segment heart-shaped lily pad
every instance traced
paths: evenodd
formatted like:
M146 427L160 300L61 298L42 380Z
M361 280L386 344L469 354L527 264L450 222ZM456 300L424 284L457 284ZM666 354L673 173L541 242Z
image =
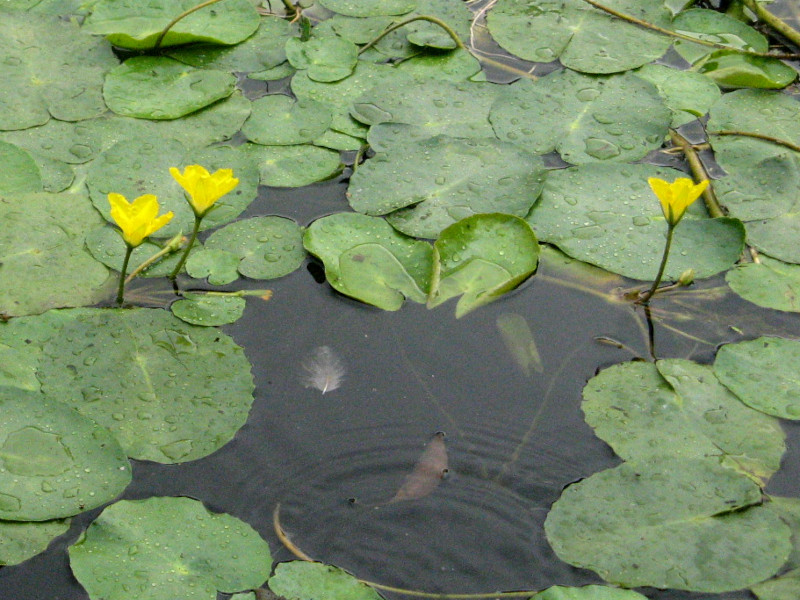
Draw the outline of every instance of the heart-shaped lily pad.
M241 349L226 335L218 331L186 324L162 309L82 309L68 313L71 318L44 346L38 373L44 393L73 407L112 431L130 457L165 463L185 462L206 456L227 443L244 423L253 400L253 384L249 364Z
M227 593L259 587L268 577L272 562L268 545L251 526L231 515L211 512L197 500L179 497L155 497L138 501L121 501L105 509L76 543L69 548L70 565L73 572L92 598L111 600L129 599L132 595L141 600L173 600L180 597L189 600L215 600L218 590Z
M70 528L70 519L58 519L49 521L37 522L26 522L0 521L0 566L18 564L44 551L53 539L65 533Z
M104 428L63 403L43 396L39 393L10 388L0 388L0 458L3 468L0 472L0 519L20 521L43 521L71 516L100 505L116 497L129 484L131 477L130 466L124 452L114 437Z
M320 563L301 561L282 562L278 565L268 583L271 590L282 597L300 600L310 600L318 598L335 598L339 600L382 600L381 596L374 589L359 581L352 575L334 566Z

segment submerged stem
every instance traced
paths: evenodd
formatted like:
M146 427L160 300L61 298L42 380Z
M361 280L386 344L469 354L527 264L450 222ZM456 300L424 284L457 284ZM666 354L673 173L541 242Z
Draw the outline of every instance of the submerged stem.
M360 49L358 54L361 54L373 46L384 37L390 33L414 21L423 20L431 22L439 26L446 31L456 44L457 48L466 50L465 46L453 29L443 21L435 17L423 15L418 15L395 24L389 27L379 35Z

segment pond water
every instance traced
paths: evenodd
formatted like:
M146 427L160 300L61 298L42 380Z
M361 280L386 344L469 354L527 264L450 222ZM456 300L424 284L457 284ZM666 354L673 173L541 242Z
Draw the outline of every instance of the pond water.
M600 369L636 357L680 357L709 362L719 344L761 334L800 335L798 319L776 311L756 309L729 294L710 302L706 296L725 283L713 278L688 291L653 301L652 348L643 309L610 301L592 292L634 284L618 278L583 279L584 292L564 284L582 281L546 258L535 279L496 302L456 321L450 304L433 311L412 303L396 313L381 311L343 297L315 279L320 267L315 263L271 284L275 296L268 302L250 302L242 320L224 328L246 350L256 380L256 399L247 423L229 444L205 459L176 466L134 461L134 478L122 498L139 499L154 496L186 496L202 499L212 510L229 513L251 524L270 544L276 561L294 559L273 532L273 513L279 502L282 526L304 553L385 585L430 592L469 593L603 583L595 574L563 564L551 551L542 528L548 509L568 484L621 462L585 423L580 407L582 386ZM100 511L95 510L75 518L70 534L56 540L48 551L18 566L0 568L0 598L82 600L88 597L70 573L65 549ZM304 222L346 208L343 182L335 181L296 190L263 189L247 215L280 214ZM450 472L432 494L412 502L385 503L400 487L434 432L445 431ZM341 388L325 394L302 385L303 359L322 344L334 349L347 369ZM520 314L530 327L541 358L541 372L532 367L527 375L513 360L498 330L498 316ZM788 447L781 470L772 478L766 491L783 496L800 496L800 425L784 422ZM645 590L648 596L658 600L750 598L747 593L706 594Z

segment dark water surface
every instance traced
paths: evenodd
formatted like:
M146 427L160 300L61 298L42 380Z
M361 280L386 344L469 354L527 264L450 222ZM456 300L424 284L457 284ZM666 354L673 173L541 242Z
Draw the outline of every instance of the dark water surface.
M436 592L481 592L601 583L595 574L561 563L549 548L542 527L548 510L565 485L620 462L584 422L580 407L582 387L600 368L649 354L643 311L558 284L563 276L546 261L532 280L499 301L456 321L452 302L432 311L411 302L395 313L381 311L340 296L311 276L316 264L270 284L275 296L267 303L251 298L243 319L226 329L244 349L252 364L257 396L248 421L232 442L206 459L174 466L134 461L134 478L124 498L183 495L203 500L212 510L230 513L252 525L269 541L276 561L294 558L277 539L272 526L273 512L279 502L283 526L302 550L314 558L346 568L362 578L394 586ZM739 327L748 338L770 333L798 334L797 318L732 300L709 302L695 289L653 302L655 316L671 316L653 325L656 355L710 361L719 343L744 339L729 326ZM66 549L97 514L97 510L75 519L73 529L43 554L17 566L0 568L0 599L86 600L87 595L70 574ZM331 182L297 190L264 190L248 215L277 214L292 217L304 225L323 214L347 209L343 182ZM433 434L445 431L450 473L430 496L417 500L380 505L395 494ZM512 360L497 330L496 319L503 313L516 313L527 320L541 355L543 372L526 375ZM342 387L325 395L301 385L301 362L316 346L331 346L348 368ZM790 444L782 470L772 479L769 493L800 496L800 425L785 422ZM715 598L727 600L750 598L746 593L707 595L644 590L649 597L660 600ZM598 337L612 338L627 348L597 342ZM706 289L724 284L718 281L701 284ZM265 282L244 282L255 289Z

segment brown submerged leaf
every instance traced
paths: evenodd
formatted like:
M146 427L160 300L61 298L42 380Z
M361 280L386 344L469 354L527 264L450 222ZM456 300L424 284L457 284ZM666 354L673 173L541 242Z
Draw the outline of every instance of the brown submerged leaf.
M397 492L387 503L392 503L402 501L419 499L427 496L435 490L448 471L448 458L445 443L445 432L438 431L428 443L417 462L413 470L407 477L404 483Z

